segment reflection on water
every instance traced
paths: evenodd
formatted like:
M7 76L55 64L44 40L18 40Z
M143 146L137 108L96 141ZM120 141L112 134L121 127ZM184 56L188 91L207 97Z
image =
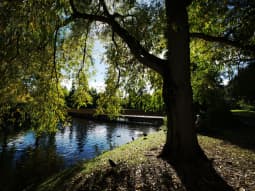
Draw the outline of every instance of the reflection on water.
M26 187L30 186L31 187L51 175L69 166L74 164L78 161L93 158L106 150L109 150L131 141L144 134L148 134L155 131L156 127L131 124L101 123L74 118L71 126L60 129L56 134L48 135L44 135L38 138L32 131L23 132L9 138L2 138L0 141L0 191L15 190L21 190Z

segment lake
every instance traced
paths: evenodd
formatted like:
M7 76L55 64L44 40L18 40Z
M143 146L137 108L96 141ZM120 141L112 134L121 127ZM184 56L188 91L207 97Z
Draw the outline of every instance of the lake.
M90 121L78 118L73 118L71 125L64 128L59 129L56 134L50 135L44 135L37 139L33 131L29 130L10 136L4 143L3 138L0 141L0 191L19 190L35 185L46 178L64 169L73 165L82 160L85 160L93 158L105 151L109 150L129 142L145 134L149 134L156 131L159 127L139 124L109 123Z

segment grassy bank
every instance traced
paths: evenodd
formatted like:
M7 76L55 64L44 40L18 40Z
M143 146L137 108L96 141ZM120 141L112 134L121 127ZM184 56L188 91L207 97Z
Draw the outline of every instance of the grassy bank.
M74 191L83 190L185 190L172 167L167 163L157 157L161 150L165 140L165 135L163 131L159 131L146 137L142 137L132 142L110 151L108 151L90 161L82 162L74 167L57 174L38 186L37 191L59 191L70 190ZM202 147L209 158L213 159L215 168L226 181L237 190L241 189L250 190L255 190L255 155L254 151L242 148L225 140L203 136L199 136L199 142ZM109 163L109 159L113 160L118 165L112 168Z
M113 150L105 152L99 156L94 159L81 163L70 169L68 169L52 177L46 181L38 187L38 191L48 190L48 191L52 190L57 191L64 190L67 186L70 190L74 190L79 186L75 185L78 181L89 176L94 173L100 171L104 171L111 168L109 163L109 159L113 160L118 166L122 165L129 166L134 166L138 165L142 163L146 163L148 159L146 156L146 152L157 148L163 144L165 140L165 136L162 130L160 132L148 135L149 136L139 138L131 143L126 144Z

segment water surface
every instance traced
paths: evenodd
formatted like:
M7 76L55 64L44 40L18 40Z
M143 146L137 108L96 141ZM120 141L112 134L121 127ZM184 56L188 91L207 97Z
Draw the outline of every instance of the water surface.
M95 122L77 118L73 118L72 125L60 129L55 135L44 135L37 140L34 132L30 130L19 133L6 139L1 138L0 143L0 191L15 190L21 190L29 185L33 185L53 174L76 163L81 160L91 159L98 155L104 151L109 150L133 140L144 134L148 134L152 132L156 131L157 127L153 126L132 124L110 123Z

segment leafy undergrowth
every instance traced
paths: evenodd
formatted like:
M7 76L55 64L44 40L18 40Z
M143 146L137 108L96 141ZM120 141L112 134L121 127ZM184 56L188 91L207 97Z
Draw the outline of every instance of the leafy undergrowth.
M64 171L50 178L38 187L37 191L48 191L52 190L57 191L83 191L95 190L93 191L114 190L120 191L123 190L150 190L154 191L175 190L181 191L185 189L171 165L165 161L157 157L159 155L165 140L165 135L163 131L159 131L146 137L142 137L128 144L122 146L111 151L106 152L94 159L80 164L70 169ZM244 149L225 141L205 136L199 136L199 142L207 155L213 161L215 168L228 184L229 184L236 190L255 190L255 154L253 151ZM117 165L113 168L109 163L109 159L113 160Z

